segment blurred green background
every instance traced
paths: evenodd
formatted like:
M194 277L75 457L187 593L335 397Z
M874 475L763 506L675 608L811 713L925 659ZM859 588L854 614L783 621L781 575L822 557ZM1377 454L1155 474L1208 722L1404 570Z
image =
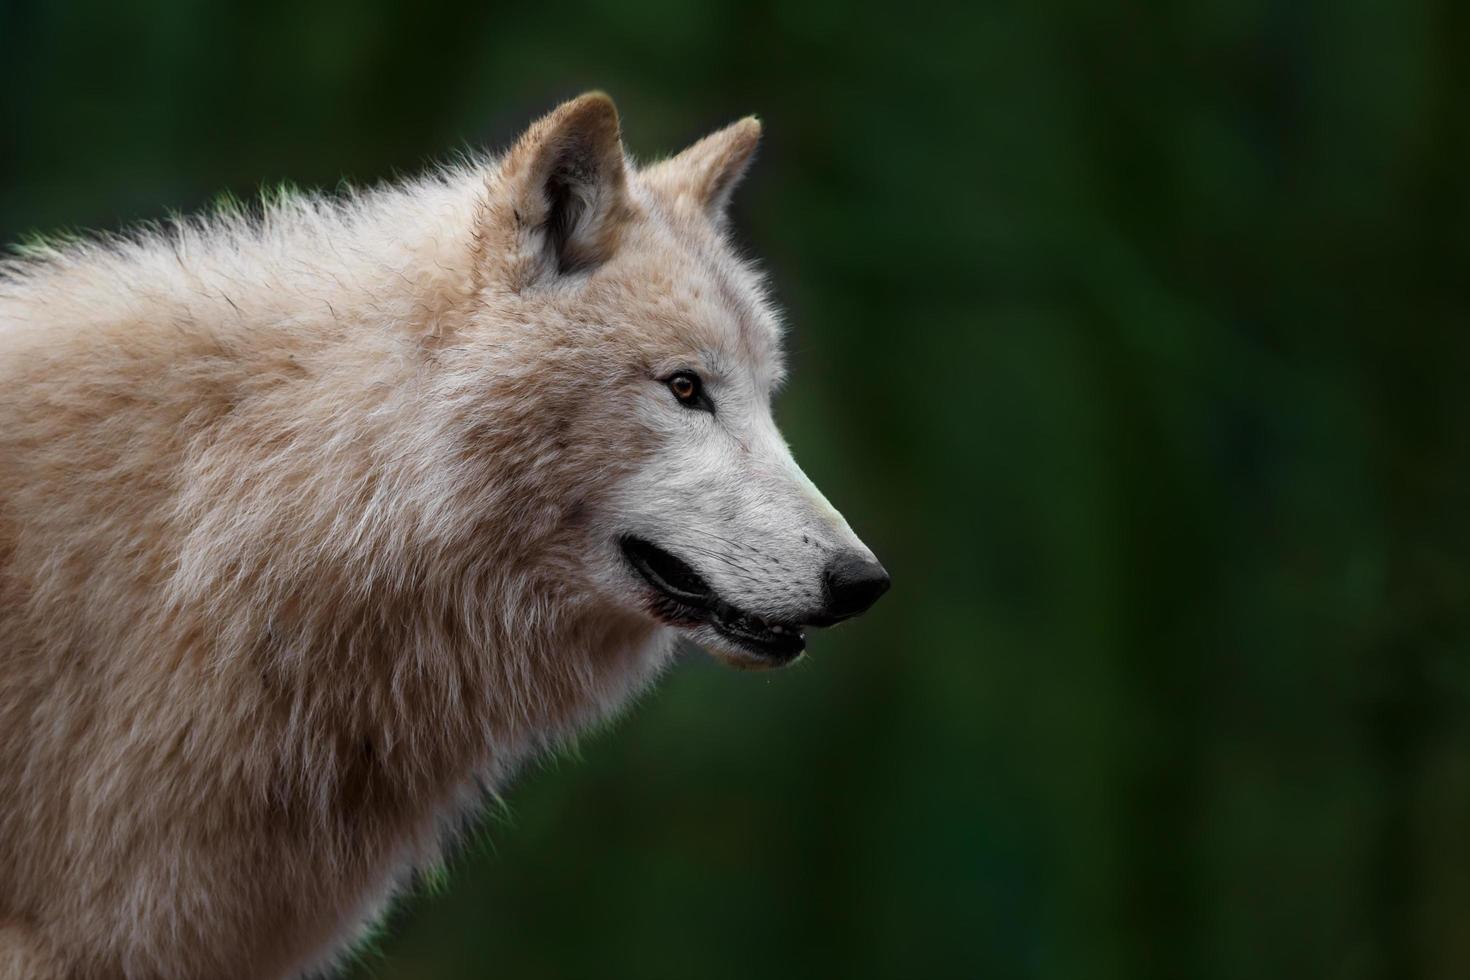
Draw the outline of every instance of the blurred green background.
M501 146L556 100L599 86L618 99L633 154L658 156L750 111L766 121L764 153L737 202L737 233L768 265L791 316L794 378L777 411L798 456L892 570L896 587L865 619L815 639L811 658L776 675L730 673L695 652L616 727L523 774L473 843L398 905L382 936L346 973L353 978L602 977L1460 978L1470 973L1470 292L1470 7L1424 0L1201 0L1192 4L671 2L497 5L478 0L201 3L184 0L0 0L0 238L67 227L112 228L285 180L308 187L385 180L465 147Z

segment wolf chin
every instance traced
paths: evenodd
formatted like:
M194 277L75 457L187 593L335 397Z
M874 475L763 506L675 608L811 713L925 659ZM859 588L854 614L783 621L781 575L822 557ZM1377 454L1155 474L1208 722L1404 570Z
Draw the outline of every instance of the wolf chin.
M0 268L0 977L283 978L325 968L416 866L432 860L478 800L528 756L615 710L660 671L681 634L741 668L782 665L802 653L805 627L831 624L865 610L889 584L883 568L796 465L771 419L770 398L783 379L779 322L757 274L727 242L725 208L760 139L757 120L744 119L662 162L639 169L625 156L613 102L597 92L560 105L499 158L458 165L403 185L331 198L293 195L119 238L29 248Z

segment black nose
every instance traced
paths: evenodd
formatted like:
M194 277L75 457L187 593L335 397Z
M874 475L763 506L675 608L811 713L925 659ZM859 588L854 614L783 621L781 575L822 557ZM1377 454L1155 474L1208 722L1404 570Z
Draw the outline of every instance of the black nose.
M856 616L867 610L890 587L890 579L883 566L866 554L854 550L836 555L825 570L825 580L827 595L827 612L835 621Z

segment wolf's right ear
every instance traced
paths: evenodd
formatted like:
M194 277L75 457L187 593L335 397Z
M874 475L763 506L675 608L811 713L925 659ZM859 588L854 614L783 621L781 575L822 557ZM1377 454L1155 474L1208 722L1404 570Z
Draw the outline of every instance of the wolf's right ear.
M617 111L607 94L591 92L565 103L532 125L508 153L488 189L488 202L477 234L482 273L520 289L540 279L591 267L604 261L614 252L629 210L626 172Z

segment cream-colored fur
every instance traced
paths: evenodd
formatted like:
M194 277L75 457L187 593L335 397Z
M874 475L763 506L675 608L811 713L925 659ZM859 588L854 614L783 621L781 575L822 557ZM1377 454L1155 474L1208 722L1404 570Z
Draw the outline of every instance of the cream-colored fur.
M284 197L253 216L229 212L125 238L36 250L0 269L0 977L129 978L287 977L327 965L418 863L431 859L477 800L530 754L617 708L666 662L678 631L656 619L613 539L626 530L685 536L716 587L756 609L795 609L819 577L819 556L857 540L797 470L769 419L769 394L782 375L776 324L753 271L730 251L721 232L723 208L759 137L754 119L741 122L643 171L624 159L612 102L596 93L565 104L532 127L506 156L347 198ZM687 364L707 373L723 404L709 423L672 403L661 377ZM737 663L743 653L690 629Z

